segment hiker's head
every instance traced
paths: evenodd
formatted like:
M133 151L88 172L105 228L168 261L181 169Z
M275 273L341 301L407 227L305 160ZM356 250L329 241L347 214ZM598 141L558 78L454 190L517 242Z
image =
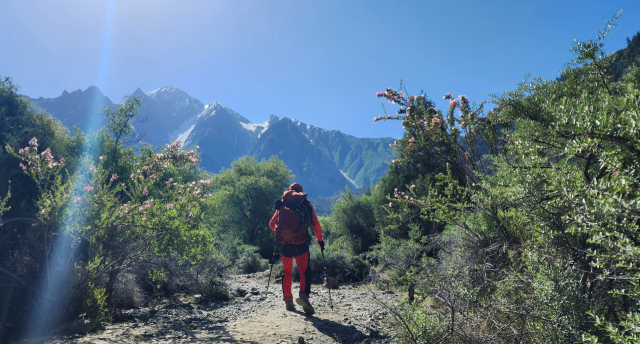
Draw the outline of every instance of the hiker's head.
M292 184L291 184L288 189L296 192L303 192L302 186L298 183L297 182Z

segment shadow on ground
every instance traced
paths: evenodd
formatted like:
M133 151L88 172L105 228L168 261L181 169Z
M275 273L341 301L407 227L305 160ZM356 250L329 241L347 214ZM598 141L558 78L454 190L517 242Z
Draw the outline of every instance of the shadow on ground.
M326 319L319 318L311 316L307 316L304 320L310 323L321 333L334 339L339 342L345 340L362 340L369 337L367 335L359 330L354 326L349 325L345 325L338 322Z

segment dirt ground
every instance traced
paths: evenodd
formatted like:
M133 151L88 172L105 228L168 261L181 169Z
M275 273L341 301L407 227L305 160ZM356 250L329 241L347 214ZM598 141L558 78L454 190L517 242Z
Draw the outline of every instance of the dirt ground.
M45 343L106 344L139 342L152 343L289 343L393 343L392 331L384 327L383 322L386 312L379 301L392 305L398 296L388 292L368 290L361 286L343 286L338 290L331 290L333 305L331 310L328 291L317 284L313 286L310 299L316 310L314 316L305 316L298 304L295 312L285 311L281 294L281 284L271 283L268 295L264 293L267 279L262 272L256 274L232 276L228 282L230 291L239 295L230 302L196 304L193 300L165 301L152 308L128 311L132 318L130 322L106 325L104 330L84 336L62 337L49 338ZM297 294L297 286L294 282L293 294Z

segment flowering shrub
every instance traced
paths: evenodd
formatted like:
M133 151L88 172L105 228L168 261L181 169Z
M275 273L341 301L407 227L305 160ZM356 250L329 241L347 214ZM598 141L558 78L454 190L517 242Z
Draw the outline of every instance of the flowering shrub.
M73 270L74 288L47 296L53 298L63 297L74 290L80 299L94 295L99 285L105 288L105 295L110 295L113 287L113 280L122 270L149 254L160 257L171 257L197 263L202 257L201 253L212 244L211 233L203 228L201 205L210 195L211 180L189 180L184 172L197 167L197 156L195 151L180 151L180 141L168 144L152 157L138 157L132 166L134 170L127 179L109 172L112 167L105 156L99 156L94 160L89 157L84 158L81 169L68 178L64 178L64 157L56 160L49 149L39 151L37 138L29 140L29 146L19 149L17 153L8 145L5 150L22 161L18 166L35 181L41 191L41 196L37 203L39 208L36 225L47 239L44 244L55 241L55 236L68 236L74 239L68 248L69 258L81 254L83 261L69 260L66 266L57 268ZM82 306L83 302L63 308L67 312ZM89 249L83 249L82 242L89 242ZM69 301L79 299L71 297L62 299ZM54 278L46 274L45 279Z
M402 278L412 278L426 298L415 304L402 305L393 312L393 321L406 342L520 342L637 342L640 304L640 252L637 236L640 217L638 213L640 177L638 173L640 143L637 126L640 119L640 68L631 68L620 82L610 82L609 57L601 51L603 38L609 33L610 23L597 40L575 43L576 60L563 73L563 82L537 79L494 99L495 108L485 114L463 95L456 98L449 92L442 97L450 102L448 110L441 113L420 97L404 97L392 89L376 94L400 106L397 116L379 116L375 120L401 120L406 130L405 137L397 142L398 158L392 166L417 166L435 160L444 168L435 172L434 178L406 186L398 185L384 206L390 217L402 221L411 212L419 211L422 216L446 224L446 231L428 238L415 235L409 240L424 244L422 263L409 268ZM436 250L439 254L430 260L423 258L429 250Z

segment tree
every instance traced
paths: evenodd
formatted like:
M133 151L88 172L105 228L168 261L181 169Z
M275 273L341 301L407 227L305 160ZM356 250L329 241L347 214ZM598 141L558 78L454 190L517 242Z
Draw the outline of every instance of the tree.
M258 247L263 257L270 257L273 249L273 235L268 224L274 212L273 205L275 200L281 198L282 192L287 189L293 176L284 163L275 157L259 162L252 157L246 156L232 163L231 169L225 169L213 178L213 187L217 190L208 205L209 220L213 227L221 234L229 234L241 239L244 243Z

